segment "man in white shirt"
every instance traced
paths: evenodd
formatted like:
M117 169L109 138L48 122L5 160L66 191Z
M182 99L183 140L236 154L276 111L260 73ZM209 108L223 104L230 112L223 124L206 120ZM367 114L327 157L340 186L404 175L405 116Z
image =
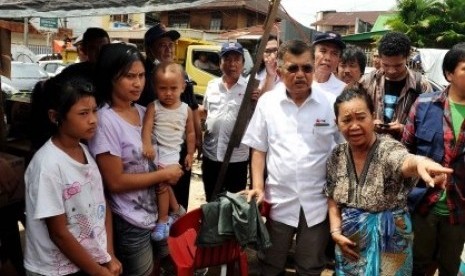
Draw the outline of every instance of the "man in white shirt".
M258 202L266 201L271 206L269 218L266 222L272 244L270 248L258 254L262 275L278 275L284 271L287 254L294 235L296 234L295 260L298 275L320 275L326 264L325 251L329 235L329 228L327 218L327 200L323 192L326 179L326 161L334 146L343 141L335 125L335 117L332 106L335 100L334 96L319 89L311 87L313 76L313 58L310 45L298 40L292 40L281 44L278 53L278 73L282 83L260 97L242 143L252 148L252 179L253 187L249 193L249 200L255 196ZM265 182L263 178L266 163L268 176Z
M220 68L211 61L209 59L206 53L202 52L199 55L198 59L195 60L193 65L203 70L217 70Z
M329 93L331 93L337 96L342 92L346 84L342 81L338 79L334 73L337 69L342 53L346 46L342 40L340 34L332 32L326 32L317 35L313 41L315 61L315 70L313 82L313 87L317 87Z
M222 45L220 67L223 74L222 77L209 81L204 97L203 105L206 116L204 139L203 144L202 175L207 201L211 200L212 195L227 148L234 125L238 116L238 112L246 90L247 81L242 75L244 64L243 48L240 43L228 42ZM247 173L249 154L249 147L242 145L234 150L223 183L223 189L232 192L237 192L245 189L247 180Z

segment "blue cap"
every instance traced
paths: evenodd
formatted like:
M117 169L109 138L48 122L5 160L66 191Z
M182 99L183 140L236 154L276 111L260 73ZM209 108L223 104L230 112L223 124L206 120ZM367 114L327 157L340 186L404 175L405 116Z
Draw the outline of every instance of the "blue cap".
M242 55L244 54L243 46L239 43L235 42L225 42L227 43L223 43L222 46L220 56L222 57L226 54L230 52L236 52Z
M320 43L326 42L328 43L332 43L336 45L341 49L339 50L344 50L346 46L344 42L343 42L340 34L333 32L326 32L318 34L317 34L313 42L313 44L314 46Z

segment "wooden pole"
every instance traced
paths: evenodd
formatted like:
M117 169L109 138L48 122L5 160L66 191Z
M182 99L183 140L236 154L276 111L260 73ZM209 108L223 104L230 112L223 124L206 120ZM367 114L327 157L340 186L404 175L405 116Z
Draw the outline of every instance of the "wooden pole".
M273 0L270 5L268 15L265 23L264 32L262 36L256 56L256 60L250 74L249 79L244 96L238 114L228 145L222 164L219 175L212 194L210 198L215 199L218 194L222 189L225 175L234 149L239 146L245 131L252 112L252 101L251 99L252 93L258 86L258 82L255 78L260 66L269 36L270 32L274 25L277 13L280 6L280 0Z
M11 68L11 31L3 28L0 28L0 74L10 78ZM5 145L6 139L6 125L4 120L5 116L4 104L6 99L4 99L3 91L1 93L1 83L0 86L0 150Z
M24 18L24 24L23 22L24 27L23 38L23 43L27 48L29 45L28 46L29 40L28 41L29 36L29 18L27 17Z

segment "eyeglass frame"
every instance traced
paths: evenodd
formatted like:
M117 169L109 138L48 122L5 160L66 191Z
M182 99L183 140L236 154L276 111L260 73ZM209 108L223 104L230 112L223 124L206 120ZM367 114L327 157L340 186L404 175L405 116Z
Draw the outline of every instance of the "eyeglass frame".
M264 55L267 55L268 56L272 54L276 54L277 56L278 48L276 47L272 47L274 48L265 49L264 51Z
M287 72L291 74L295 74L301 71L306 74L313 73L314 71L314 66L311 64L309 63L307 64L300 65L296 64L292 64L288 66L283 66L281 67L287 71ZM290 69L291 68L293 69Z

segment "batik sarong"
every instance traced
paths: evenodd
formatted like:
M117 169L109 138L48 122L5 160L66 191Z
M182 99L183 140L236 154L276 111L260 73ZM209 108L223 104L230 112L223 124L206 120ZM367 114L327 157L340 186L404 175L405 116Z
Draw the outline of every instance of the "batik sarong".
M359 254L360 258L356 261L351 260L343 255L339 247L336 244L336 275L373 276L382 275L397 276L410 276L412 272L412 253L413 235L410 215L404 210L392 210L375 213L367 212L359 209L351 208L344 208L341 210L342 220L342 234L356 243L354 250Z

